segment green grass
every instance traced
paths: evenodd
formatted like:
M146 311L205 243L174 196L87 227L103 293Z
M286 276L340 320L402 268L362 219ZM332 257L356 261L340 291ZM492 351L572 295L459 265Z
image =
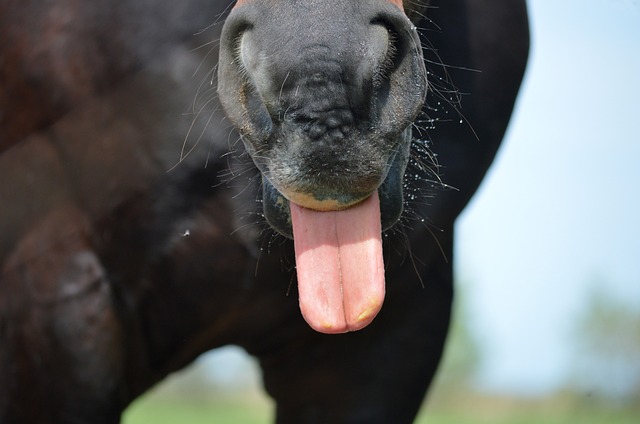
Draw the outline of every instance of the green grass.
M442 395L429 402L418 417L416 424L565 424L569 423L584 424L640 424L640 409L629 406L625 407L599 402L595 400L579 397L573 394L561 394L540 399L528 400L515 398L491 397L470 393L457 396Z
M126 410L122 420L122 424L201 424L208 423L266 424L271 423L272 410L265 405L252 402L230 401L211 402L193 401L177 399L164 399L144 398L137 401Z
M475 394L452 395L436 395L421 412L415 424L565 424L569 423L584 424L640 424L640 409L629 407L624 408L600 403L587 399L580 399L570 395L561 395L538 400L525 400L483 396ZM244 398L238 396L224 400L205 400L201 393L194 399L186 399L182 396L152 393L137 400L123 415L123 424L201 424L220 423L243 424L267 424L272 422L273 407L270 401L253 393ZM221 398L212 394L211 399Z

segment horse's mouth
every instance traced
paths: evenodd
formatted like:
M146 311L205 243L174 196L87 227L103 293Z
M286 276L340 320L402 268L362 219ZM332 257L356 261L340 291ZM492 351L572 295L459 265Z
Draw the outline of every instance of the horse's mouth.
M398 219L402 211L402 181L407 159L407 149L403 146L390 159L387 175L379 187L361 198L351 195L346 197L349 201L342 199L317 199L310 195L285 197L263 174L263 204L265 216L269 224L280 233L294 240L296 259L300 308L303 316L310 326L318 331L326 333L339 333L361 329L370 323L381 309L385 293L384 266L382 255L382 231L392 226ZM300 198L314 209L296 203Z
M373 190L361 192L352 192L346 193L334 192L330 195L310 192L301 192L280 190L262 173L262 199L264 216L270 226L276 231L287 238L294 239L291 217L291 204L320 212L335 212L349 209L366 200L376 192L380 200L380 211L381 231L388 230L397 222L402 213L403 205L402 185L408 157L409 140L407 139L400 144L388 160L386 171L381 184ZM406 131L405 137L410 137L410 132Z

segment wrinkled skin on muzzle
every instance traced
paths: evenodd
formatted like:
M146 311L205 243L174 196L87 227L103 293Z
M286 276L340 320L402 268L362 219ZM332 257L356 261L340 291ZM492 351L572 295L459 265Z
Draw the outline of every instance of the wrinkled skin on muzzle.
M382 230L393 226L402 212L402 184L411 138L411 125L424 101L427 85L420 43L415 28L402 9L388 1L294 0L250 1L238 3L227 19L222 35L219 68L219 97L227 115L240 132L245 146L262 175L265 218L281 234L292 238L289 202L313 210L323 211L349 209L378 191Z

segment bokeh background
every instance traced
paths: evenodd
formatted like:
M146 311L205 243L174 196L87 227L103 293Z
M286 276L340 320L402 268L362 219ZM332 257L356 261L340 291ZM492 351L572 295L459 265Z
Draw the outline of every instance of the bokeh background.
M505 143L481 189L458 222L455 261L458 294L453 332L447 349L445 362L419 419L421 423L605 423L640 423L640 2L636 0L529 0L532 40L530 62ZM134 404L125 414L125 424L200 423L210 422L267 423L272 406L261 390L256 363L232 346L202 356L193 367L173 377Z
M505 145L478 196L459 222L458 275L468 300L474 333L483 340L478 383L486 389L533 394L559 389L578 376L584 384L612 395L640 384L640 322L624 336L635 339L635 368L615 376L617 381L604 381L604 375L584 375L589 369L573 369L597 358L584 343L598 341L602 344L623 343L613 333L624 328L609 328L611 334L597 334L583 327L600 312L592 308L612 309L606 313L639 314L640 308L640 3L632 0L530 0L533 42L529 68ZM621 363L624 351L612 359Z

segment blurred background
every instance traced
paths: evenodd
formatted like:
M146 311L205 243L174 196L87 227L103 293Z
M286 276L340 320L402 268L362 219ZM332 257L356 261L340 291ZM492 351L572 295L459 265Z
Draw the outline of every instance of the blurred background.
M456 315L444 363L419 418L419 423L640 423L640 2L636 0L529 0L532 40L529 66L505 142L491 171L473 201L458 222L455 260L457 287ZM268 423L273 406L260 389L258 366L239 349L230 347L203 355L191 368L172 377L127 409L124 424L201 423L209 422Z

